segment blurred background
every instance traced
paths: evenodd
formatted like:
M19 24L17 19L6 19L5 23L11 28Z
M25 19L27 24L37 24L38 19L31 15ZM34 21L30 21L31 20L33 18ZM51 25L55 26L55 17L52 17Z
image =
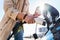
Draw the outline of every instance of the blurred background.
M29 4L30 2L29 6L29 10L31 14L34 14L34 12L37 6L41 7L40 8L40 11L44 10L43 9L43 4L46 3L47 3L55 7L59 12L60 14L60 0L29 0ZM31 36L34 32L35 34L35 31L36 23L32 24L26 24L22 25L24 26L24 36ZM4 10L3 6L4 4L4 0L0 0L0 22L2 19L4 14ZM26 40L35 40L32 38L30 39L23 39ZM38 27L44 27L40 25L39 25ZM40 33L38 32L37 32L38 34ZM10 39L13 40L13 39L14 38ZM42 15L41 17L43 17ZM39 39L38 38L38 40L39 40Z

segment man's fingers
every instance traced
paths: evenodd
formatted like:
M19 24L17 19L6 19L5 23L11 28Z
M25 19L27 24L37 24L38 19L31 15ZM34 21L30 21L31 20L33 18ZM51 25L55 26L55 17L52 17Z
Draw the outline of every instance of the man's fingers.
M42 14L36 13L32 16L34 16L34 18L36 18Z
M27 22L30 24L35 23L34 19L32 19Z
M24 20L26 23L31 24L35 22L34 19L35 18L31 15L30 15L26 16L26 18Z

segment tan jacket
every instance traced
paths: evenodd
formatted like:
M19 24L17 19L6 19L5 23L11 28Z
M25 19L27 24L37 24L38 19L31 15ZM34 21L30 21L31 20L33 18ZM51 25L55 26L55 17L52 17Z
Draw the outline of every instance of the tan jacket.
M24 12L27 13L28 9L29 2L27 1L29 0L25 0L25 3L24 0L4 0L4 9L5 13L0 23L0 40L7 40L8 37L14 26L17 20L16 21L16 17L19 11L20 12L21 12L22 8ZM23 6L23 2L24 4L24 9Z

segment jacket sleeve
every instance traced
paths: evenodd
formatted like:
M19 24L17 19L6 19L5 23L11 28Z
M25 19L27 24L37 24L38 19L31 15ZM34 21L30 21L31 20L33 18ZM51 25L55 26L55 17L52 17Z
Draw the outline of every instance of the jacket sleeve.
M17 15L19 11L16 9L15 9L13 5L14 5L12 1L10 0L4 0L4 8L5 14L9 17L14 20L16 20Z
M27 0L25 0L23 11L24 12L28 14L29 12L29 1Z

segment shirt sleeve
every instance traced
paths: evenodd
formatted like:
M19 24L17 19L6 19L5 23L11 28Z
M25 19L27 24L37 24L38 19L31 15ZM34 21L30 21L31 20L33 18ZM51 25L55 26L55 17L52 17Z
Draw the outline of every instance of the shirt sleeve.
M18 14L19 11L16 9L15 9L13 5L14 5L12 1L10 0L4 0L4 8L5 14L9 17L14 20L16 20L16 18Z

